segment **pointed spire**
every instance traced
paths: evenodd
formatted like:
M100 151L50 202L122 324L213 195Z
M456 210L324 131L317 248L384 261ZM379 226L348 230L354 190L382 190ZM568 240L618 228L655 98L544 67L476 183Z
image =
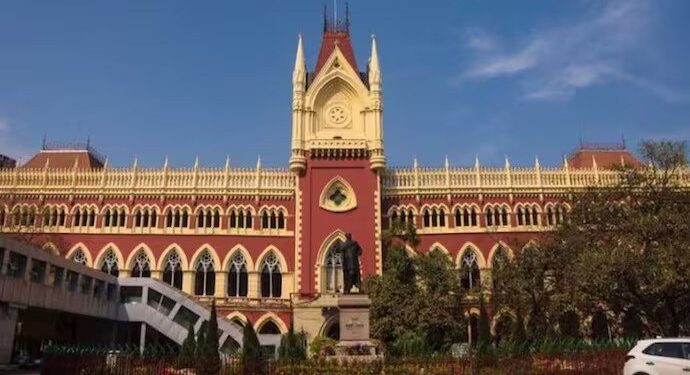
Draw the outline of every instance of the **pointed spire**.
M195 158L194 167L194 169L198 169L199 167L199 157L198 154Z
M414 157L413 161L413 165L414 169L417 169L418 167L418 161L416 157Z
M257 170L261 168L261 157L262 156L258 155L256 167Z
M444 166L447 170L448 169L450 165L449 162L448 156L446 154L444 162Z
M538 156L535 156L535 168L538 169L540 168L540 164Z
M480 162L478 156L478 154L476 154L475 157L475 163L474 168L478 170L480 167Z
M44 169L47 170L49 169L50 159L50 157L48 157L47 156L46 161L44 165Z
M506 154L505 159L505 168L508 169L511 167L509 160Z
M625 161L623 155L621 155L620 158L621 163L621 167L625 167Z
M305 71L306 67L303 47L302 36L300 32L298 35L298 44L296 54L294 69L295 72L300 71Z
M167 155L166 154L164 161L163 169L164 167L164 169L168 169L169 163L169 159Z
M226 171L230 169L230 159L228 154L226 157L225 165L224 168Z
M108 166L109 160L107 156L104 159L103 167L101 167L105 170Z
M135 169L138 167L138 158L136 155L133 162L133 164L132 168Z
M381 73L379 60L378 56L377 47L376 36L372 34L371 54L369 64L369 81L370 85L381 85Z
M599 169L598 168L598 167L595 156L593 154L592 156L592 168L595 170Z
M79 169L78 168L79 164L79 158L77 157L76 156L74 161L73 168L75 170Z
M564 155L563 158L563 167L564 169L568 169L569 167L569 163L566 155Z

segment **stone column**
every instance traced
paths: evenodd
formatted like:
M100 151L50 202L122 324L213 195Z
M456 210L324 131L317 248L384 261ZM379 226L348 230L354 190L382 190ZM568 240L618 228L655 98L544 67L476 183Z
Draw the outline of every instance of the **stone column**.
M248 272L248 298L260 298L260 272Z
M182 287L182 291L188 294L193 295L194 280L195 276L195 271L191 270L186 270L188 271L183 271L184 276L183 279Z
M222 271L215 271L215 291L214 296L217 298L225 298L227 290L227 273Z
M0 306L0 364L8 364L11 360L18 316L18 309L7 306Z

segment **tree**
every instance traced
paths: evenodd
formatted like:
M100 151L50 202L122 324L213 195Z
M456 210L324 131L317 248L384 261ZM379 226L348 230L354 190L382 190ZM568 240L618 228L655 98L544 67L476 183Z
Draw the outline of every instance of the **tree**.
M197 348L197 373L205 375L210 375L217 374L221 368L221 364L219 352L219 344L218 325L216 308L215 304L215 300L212 301L211 313L209 321L204 323L201 328Z
M247 322L244 326L243 333L243 339L242 358L243 362L253 362L257 361L261 359L261 350L259 341L256 333L251 323Z
M494 295L497 302L513 309L522 308L530 313L528 324L530 333L533 337L550 330L556 323L548 320L570 309L592 313L601 306L605 306L607 311L620 316L633 309L637 317L648 324L648 333L655 335L675 336L690 333L690 256L690 214L690 191L682 180L680 172L687 167L685 142L643 142L639 150L649 166L640 168L622 167L618 169L616 181L605 186L596 186L574 195L572 202L572 210L561 225L552 232L545 234L539 245L532 246L517 256L514 262L503 269L497 279Z
M287 360L291 361L298 360L302 360L306 359L306 338L304 332L295 334L292 324L287 333L282 336L279 348L279 358L282 360Z
M516 345L523 345L527 340L527 335L525 330L524 321L521 311L521 309L517 309L515 318L513 321L513 326L511 334L511 341Z
M480 295L480 303L479 310L480 308L478 323L478 333L477 346L480 351L484 351L487 350L491 343L491 335L490 330L488 313L487 313L483 295Z
M446 350L452 343L460 340L465 333L464 323L456 317L462 310L462 293L459 286L458 274L448 256L440 251L436 250L413 257L408 254L407 249L417 247L418 241L413 225L394 222L390 229L384 232L383 240L384 248L384 268L382 277L372 276L366 280L369 296L372 300L370 325L372 336L386 343L392 348L398 348L401 355L408 350L412 355ZM419 342L424 344L426 348L419 348Z
M190 368L194 367L195 363L196 343L195 334L193 325L189 325L188 329L188 333L186 338L183 342L181 349L178 355L177 364L177 368Z

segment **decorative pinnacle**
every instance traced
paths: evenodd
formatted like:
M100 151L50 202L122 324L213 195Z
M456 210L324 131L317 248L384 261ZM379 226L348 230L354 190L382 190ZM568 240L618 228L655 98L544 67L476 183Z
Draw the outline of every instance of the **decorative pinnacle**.
M505 168L507 169L511 168L509 167L511 166L508 158L506 154L505 159Z
M198 155L195 157L194 168L197 169L199 168L199 157Z
M225 166L225 170L229 170L230 166L230 159L228 154L226 157Z
M475 168L478 169L480 168L480 162L478 156L478 154L476 154L475 157Z
M540 164L538 156L535 156L535 168L538 168L536 169L540 168Z
M166 155L164 160L164 164L163 168L166 169L168 168L169 162L168 156Z

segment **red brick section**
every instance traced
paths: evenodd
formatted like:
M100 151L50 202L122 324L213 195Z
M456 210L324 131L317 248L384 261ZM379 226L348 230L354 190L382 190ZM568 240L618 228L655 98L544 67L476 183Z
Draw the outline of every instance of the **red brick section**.
M89 152L85 150L63 151L50 151L42 150L31 158L28 162L23 165L22 168L44 168L49 159L49 169L69 169L73 168L75 164L75 160L78 160L78 169L87 169L102 168L103 164Z
M315 75L319 73L319 72L334 50L337 44L338 49L342 52L348 62L355 71L358 71L354 52L350 40L349 32L335 31L326 30L324 33L318 58L315 69Z
M627 166L632 166L636 168L641 167L642 163L626 149L599 150L581 149L574 152L568 161L571 168L584 168L589 169L593 168L593 158L596 159L597 167L603 169L611 169L616 166L626 165Z

